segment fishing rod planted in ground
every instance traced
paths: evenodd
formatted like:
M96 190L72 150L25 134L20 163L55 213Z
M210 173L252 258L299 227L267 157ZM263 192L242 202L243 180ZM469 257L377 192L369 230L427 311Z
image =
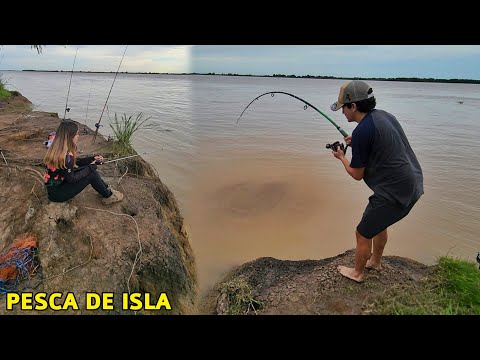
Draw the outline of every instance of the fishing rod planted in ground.
M264 95L271 94L272 98L276 94L284 94L292 97L303 102L305 104L304 109L305 111L309 106L315 110L328 120L342 135L345 138L349 135L329 117L313 105L301 98L297 96L290 93L279 91L272 91L268 92L262 94L258 96L249 103L242 112L236 122L237 125L243 114L252 103L257 100ZM327 148L331 148L336 150L337 146L334 146L339 142L336 142L332 144L327 144ZM341 149L346 153L348 145Z
M141 154L134 154L136 155L132 155L116 159L105 161L96 161L96 164L100 164L98 165L110 163L126 159L138 156Z
M108 100L110 95L119 70L128 47L128 44L125 49L121 60L116 73L113 81L108 95L104 106L99 120L97 124L96 122L95 124L96 129L93 137L92 143L94 143L96 139L100 125L101 120L105 109L107 105Z
M68 108L68 101L71 84L72 80L74 67L78 51L78 46L76 52L74 59L73 65L72 68L70 81L68 90L66 102L64 115L63 120L65 120L66 114L69 110L70 112L70 108Z

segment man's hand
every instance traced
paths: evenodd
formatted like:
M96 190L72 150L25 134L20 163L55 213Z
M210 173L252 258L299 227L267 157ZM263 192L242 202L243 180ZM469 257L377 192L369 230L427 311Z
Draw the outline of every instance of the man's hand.
M349 135L348 136L344 138L346 145L350 145L352 137L353 136Z
M340 146L337 146L335 151L332 150L332 154L336 157L335 158L342 160L341 159L345 157L344 152L341 148Z

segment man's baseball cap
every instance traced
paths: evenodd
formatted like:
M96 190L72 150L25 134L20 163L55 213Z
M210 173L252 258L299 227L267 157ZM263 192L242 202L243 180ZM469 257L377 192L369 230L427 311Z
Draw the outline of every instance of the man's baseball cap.
M374 97L373 91L371 87L365 82L360 80L352 80L347 83L341 86L338 98L338 101L331 105L331 110L336 111L342 108L346 104L363 100Z

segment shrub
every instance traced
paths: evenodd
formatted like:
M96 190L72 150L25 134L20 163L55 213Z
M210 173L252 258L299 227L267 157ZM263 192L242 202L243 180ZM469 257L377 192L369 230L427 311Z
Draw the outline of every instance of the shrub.
M116 113L115 114L113 122L110 123L110 126L113 131L115 140L113 147L114 152L121 156L131 155L135 153L132 147L132 137L135 132L140 129L145 122L151 118L149 117L146 119L141 111L135 118L133 115L128 116L124 113L119 120Z

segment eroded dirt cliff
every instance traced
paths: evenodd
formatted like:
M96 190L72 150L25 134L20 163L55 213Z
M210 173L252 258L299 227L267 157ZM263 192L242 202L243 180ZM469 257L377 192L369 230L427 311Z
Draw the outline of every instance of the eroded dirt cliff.
M35 260L38 265L30 279L22 280L14 289L18 294L31 293L62 293L62 298L55 300L56 304L64 305L68 293L72 293L78 305L78 311L71 307L56 312L49 307L41 311L35 309L35 301L31 302L32 310L21 309L19 304L11 310L6 310L6 294L0 294L0 314L188 314L194 312L198 294L194 257L182 216L172 193L161 181L153 168L139 157L97 167L102 178L125 195L123 201L109 206L102 204L100 196L89 186L74 198L64 203L49 203L43 183L43 170L42 159L46 151L44 143L50 131L55 131L61 121L57 114L32 111L30 101L16 92L11 98L0 103L0 201L0 253L4 253L20 235L31 234L38 239ZM99 153L108 157L112 144L99 135L93 143L93 131L79 124L81 134L78 146L79 156ZM113 293L113 310L86 310L86 293ZM138 293L143 304L147 301L152 306L161 305L158 310L124 308L123 294ZM172 310L167 310L167 300Z

